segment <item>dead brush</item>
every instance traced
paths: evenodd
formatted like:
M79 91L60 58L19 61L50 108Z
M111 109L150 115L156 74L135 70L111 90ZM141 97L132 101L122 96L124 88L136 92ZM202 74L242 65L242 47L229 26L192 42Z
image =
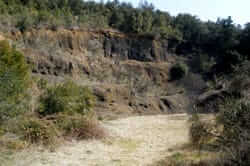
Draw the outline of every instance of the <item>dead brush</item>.
M82 140L83 139L101 139L105 137L107 135L105 129L101 127L99 123L96 119L92 117L88 117L80 115L71 115L73 116L65 115L62 114L57 117L56 116L55 123L57 127L58 125L59 130L61 130L64 136L69 137L71 137Z
M106 133L104 129L100 126L97 120L85 120L82 124L81 128L80 128L76 130L77 132L77 138L82 139L101 139L105 137Z
M55 145L59 136L59 133L53 123L52 123L48 121L36 118L31 118L23 121L23 125L22 125L21 129L23 133L23 138L29 142L33 144L35 143L37 144L41 144L47 146Z

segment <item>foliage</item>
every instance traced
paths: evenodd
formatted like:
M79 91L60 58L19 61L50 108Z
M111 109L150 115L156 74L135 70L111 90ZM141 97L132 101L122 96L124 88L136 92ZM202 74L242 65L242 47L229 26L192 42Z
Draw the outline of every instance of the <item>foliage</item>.
M231 165L249 165L250 161L249 153L250 141L250 109L250 105L248 102L232 99L227 99L224 104L220 106L220 112L217 118L217 123L223 125L223 131L219 140L223 149L227 152L227 155L225 159L224 158L225 162Z
M18 16L18 22L17 20L16 26L19 30L20 28L20 31L24 32L25 31L32 28L35 24L35 19L34 15L33 17L28 16L31 15L27 12L29 11L23 12L23 16L22 14L19 18Z
M224 139L229 141L231 141L227 143L234 144L238 144L240 140L249 139L244 137L246 136L250 138L250 130L249 132L250 126L250 103L245 102L232 99L227 99L224 104L220 105L220 113L217 118L217 122L220 124L223 124L224 128L223 133ZM248 135L243 135L246 134Z
M29 68L22 53L21 53L14 48L11 47L7 41L1 41L0 44L0 118L1 120L10 118L11 117L15 116L23 111L26 111L28 106L27 97L27 89L30 84L29 72Z
M78 113L80 114L84 114L90 111L94 104L94 97L89 89L85 87L76 85L76 84L71 81L70 81L65 82L65 83L57 85L58 86L48 88L44 95L42 95L40 99L41 105L39 112L42 115L52 115L60 112L70 114Z
M68 27L78 26L101 27L101 28L110 26L108 27L116 28L124 32L135 33L143 33L154 32L157 26L158 27L170 26L171 22L170 23L171 17L169 14L162 12L155 12L153 5L148 3L147 1L143 1L138 9L133 7L130 3L121 3L118 1L103 3L90 2L86 2L79 0L66 1L64 0L59 0L51 2L49 1L44 1L30 0L26 1L16 0L9 2L4 0L0 0L0 13L13 16L15 17L12 17L13 23L16 27L22 31L25 31L31 28L36 27L49 27L54 28L59 26ZM17 22L14 21L14 18L18 18ZM162 21L165 23L160 23Z
M193 42L193 44L198 44L200 42L201 36L203 31L201 21L195 16L194 16L187 14L180 14L175 18L174 23L175 27L181 31L183 35L183 37L186 41Z
M171 26L164 26L160 27L154 27L154 31L157 31L155 32L160 34L162 38L171 40L182 41L182 34L179 30L174 28Z
M239 66L243 61L244 63L244 57L236 51L228 51L224 53L220 58L217 63L214 67L216 70L217 75L219 73L233 73L233 72L235 68L235 67Z
M249 60L250 56L250 48L248 46L250 39L250 23L246 24L244 29L243 29L242 33L239 34L239 42L240 40L238 48L239 52L243 55L246 55L248 60Z
M186 65L183 63L178 63L174 65L170 70L170 74L171 80L179 80L183 78L187 75L188 71L188 69L187 65Z

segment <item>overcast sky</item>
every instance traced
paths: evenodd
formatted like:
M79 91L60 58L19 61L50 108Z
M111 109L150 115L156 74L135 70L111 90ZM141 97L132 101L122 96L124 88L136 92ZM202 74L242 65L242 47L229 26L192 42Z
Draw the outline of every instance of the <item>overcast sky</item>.
M189 13L197 16L201 19L205 21L209 20L216 21L218 17L223 18L227 18L228 16L232 16L232 18L236 24L240 24L243 25L248 22L250 22L250 0L148 0L148 2L153 3L156 8L162 10L167 11L172 15L176 15L179 13ZM122 1L130 2L135 6L137 6L141 0L119 0ZM98 1L100 0L95 0Z

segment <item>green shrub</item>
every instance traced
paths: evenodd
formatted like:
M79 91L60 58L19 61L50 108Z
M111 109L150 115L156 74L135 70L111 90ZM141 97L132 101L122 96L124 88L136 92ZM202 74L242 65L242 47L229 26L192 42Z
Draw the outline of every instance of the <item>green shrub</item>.
M30 71L28 66L23 55L15 49L11 47L7 41L0 41L0 120L7 119L16 116L22 112L29 110L29 101L27 91L28 87L31 83L30 78Z
M191 140L194 144L203 146L208 141L202 141L212 139L214 145L220 154L220 159L218 162L222 165L227 165L238 166L236 165L248 166L250 163L250 155L249 157L250 149L250 103L241 99L235 98L226 98L223 102L217 103L219 111L214 125L212 124L201 122L196 119L192 125L190 129Z
M218 116L217 119L217 123L223 125L223 130L219 139L219 141L221 148L225 151L226 155L223 160L228 165L239 165L246 166L250 164L250 155L249 157L250 149L250 103L242 100L232 99L226 99L224 103L219 106L220 111Z
M90 111L94 104L95 99L91 92L88 88L81 86L76 85L76 84L71 81L70 81L65 82L65 83L57 85L58 86L48 88L44 95L42 95L40 99L41 105L39 111L40 115L50 115L58 113L62 113L73 114L75 113L84 114Z
M188 71L188 69L187 65L186 65L182 63L178 63L174 65L170 70L170 74L171 80L179 80L183 78L187 75Z
M219 106L220 111L218 116L217 119L217 123L224 125L223 136L225 142L227 139L227 143L231 144L235 144L237 145L240 141L250 139L250 103L238 100L232 99L227 99L224 103ZM245 131L247 135L242 135Z

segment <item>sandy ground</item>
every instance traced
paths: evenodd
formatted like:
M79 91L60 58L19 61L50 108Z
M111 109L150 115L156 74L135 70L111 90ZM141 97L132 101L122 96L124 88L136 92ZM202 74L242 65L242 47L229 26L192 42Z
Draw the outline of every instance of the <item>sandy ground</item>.
M58 148L55 152L51 152L37 148L28 150L18 153L9 165L18 166L145 166L166 157L167 150L169 154L174 153L175 146L180 146L188 142L188 125L187 121L189 117L185 114L179 114L177 115L168 115L146 116L131 117L124 119L120 119L111 121L103 122L103 126L108 130L110 137L104 140L92 140L76 142L78 141L69 142Z

